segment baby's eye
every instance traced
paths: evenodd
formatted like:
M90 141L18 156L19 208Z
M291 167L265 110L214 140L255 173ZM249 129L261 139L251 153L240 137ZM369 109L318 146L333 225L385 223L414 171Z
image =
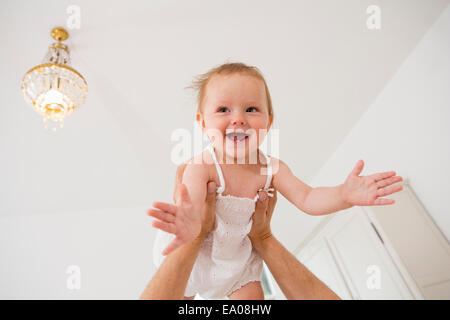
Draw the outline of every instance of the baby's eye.
M256 112L259 110L255 107L251 107L247 108L246 112Z
M217 111L218 112L225 113L223 112L228 112L229 111L227 107L219 107Z

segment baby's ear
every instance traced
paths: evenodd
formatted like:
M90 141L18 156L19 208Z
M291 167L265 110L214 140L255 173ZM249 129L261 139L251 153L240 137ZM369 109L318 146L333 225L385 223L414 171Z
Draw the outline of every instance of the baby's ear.
M196 118L196 120L199 126L202 131L205 129L205 123L203 117L201 113L197 113Z
M269 122L268 126L267 131L269 131L272 125L273 121L273 115L269 115Z

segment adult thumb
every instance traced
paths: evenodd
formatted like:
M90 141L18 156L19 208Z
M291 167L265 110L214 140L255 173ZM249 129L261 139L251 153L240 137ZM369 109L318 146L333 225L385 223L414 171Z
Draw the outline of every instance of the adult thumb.
M262 217L266 215L267 208L268 204L268 198L267 194L263 191L259 191L258 194L258 201L256 201L255 211L253 217L257 219L261 219Z
M206 201L209 202L213 201L215 199L216 193L216 183L213 181L209 181L207 185L207 194Z
M191 202L191 201L188 190L185 184L179 184L177 187L176 202L179 203L186 203L190 204Z

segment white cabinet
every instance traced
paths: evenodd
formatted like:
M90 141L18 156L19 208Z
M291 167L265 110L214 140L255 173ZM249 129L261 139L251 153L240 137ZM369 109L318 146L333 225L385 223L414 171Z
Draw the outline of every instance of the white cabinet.
M299 260L306 266L343 299L412 299L413 297L403 279L385 249L382 242L371 225L364 213L358 206L335 215L314 240L300 253Z
M438 229L405 182L404 190L389 197L396 200L396 204L387 206L354 207L332 215L329 220L301 250L297 258L343 299L450 299L450 247L447 240Z
M336 259L338 265L351 292L354 299L412 299L413 297L402 277L383 245L382 241L378 236L362 210L358 207L350 209L346 216L342 218L334 229L329 231L324 237Z
M450 299L450 246L448 242L413 192L408 184L404 182L402 191L391 196L397 203L391 206L364 208L370 218L377 227L382 237L386 239L385 244L387 249L398 266L409 277L411 285L424 299Z
M330 251L324 239L320 238L309 245L299 258L299 260L333 291L342 299L349 300L347 299L352 299L350 292Z

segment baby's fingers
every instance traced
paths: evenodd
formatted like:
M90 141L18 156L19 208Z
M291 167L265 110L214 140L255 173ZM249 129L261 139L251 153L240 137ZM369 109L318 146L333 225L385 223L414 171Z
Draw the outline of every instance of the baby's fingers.
M395 203L395 200L393 199L382 198L378 198L374 201L374 205L390 205Z
M151 209L149 210L148 211L148 215L163 221L164 222L173 223L175 220L175 216L169 213L163 211Z
M374 178L376 182L396 175L396 172L394 171L390 171L388 172L376 173L369 176L373 178Z
M395 176L393 177L392 177L377 181L376 184L378 188L382 188L393 184L399 182L403 180L404 179L400 176Z
M175 239L163 250L162 255L164 255L164 256L169 254L173 251L179 247L183 244L182 239L181 241L178 237Z
M387 187L382 189L378 189L377 192L377 196L380 197L389 195L394 193L397 192L401 191L403 189L402 185L395 185L397 186Z
M164 222L156 220L152 222L152 226L161 230L169 233L176 234L176 228L175 224L171 223Z

